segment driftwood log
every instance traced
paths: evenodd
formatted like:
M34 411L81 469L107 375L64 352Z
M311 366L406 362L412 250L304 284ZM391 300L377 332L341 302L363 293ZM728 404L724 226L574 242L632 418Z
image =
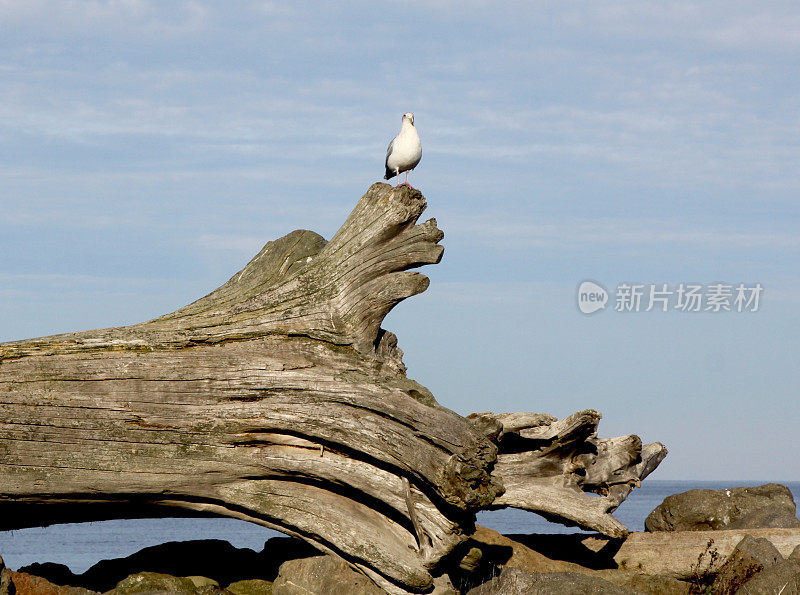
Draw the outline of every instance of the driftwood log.
M628 530L610 514L667 453L661 443L643 446L637 436L597 439L598 413L589 409L560 421L544 413L478 414L465 418L439 405L427 389L407 377L395 336L379 326L395 304L428 288L428 278L409 269L441 260L443 234L432 220L416 224L427 203L417 190L373 184L330 242L310 231L298 230L266 245L240 272L211 294L171 314L134 326L80 332L0 344L0 528L4 530L62 522L153 516L220 515L247 520L307 540L323 551L338 554L389 592L426 592L458 556L457 548L474 530L475 511L513 506L539 512L554 520L593 529L612 537L624 537Z

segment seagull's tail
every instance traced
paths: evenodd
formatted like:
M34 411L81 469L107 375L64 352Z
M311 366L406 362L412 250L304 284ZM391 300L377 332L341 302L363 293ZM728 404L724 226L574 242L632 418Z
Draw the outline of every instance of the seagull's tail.
M386 180L388 180L397 175L399 175L393 171L392 171L387 168L386 171L384 178Z

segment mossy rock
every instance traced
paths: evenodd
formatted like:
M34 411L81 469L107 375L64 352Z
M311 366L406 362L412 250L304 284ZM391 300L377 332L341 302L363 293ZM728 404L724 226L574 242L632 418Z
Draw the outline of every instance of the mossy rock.
M129 576L119 582L115 588L105 594L108 595L123 595L153 591L166 591L178 594L183 593L196 593L197 587L191 579L186 577L177 577L165 574L150 572L141 572Z
M269 581L258 579L252 579L248 580L243 580L232 583L227 587L227 590L234 595L272 595L273 592L272 587L273 583Z
M204 576L189 576L185 578L188 578L197 588L206 587L220 587L219 583L215 580Z

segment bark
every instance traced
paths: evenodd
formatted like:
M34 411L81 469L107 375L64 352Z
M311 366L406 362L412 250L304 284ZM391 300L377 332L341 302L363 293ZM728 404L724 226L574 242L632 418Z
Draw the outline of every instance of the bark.
M439 405L427 389L407 377L395 335L380 328L383 318L400 301L427 289L428 278L409 269L441 260L443 235L433 219L416 224L427 203L417 190L374 184L329 243L313 232L300 230L267 244L246 267L216 291L177 311L145 323L0 344L0 530L62 522L150 516L221 515L248 520L305 539L323 551L336 553L390 592L425 592L450 561L448 555L473 532L476 510L515 505L618 537L628 532L609 514L665 454L662 445L643 447L637 437L607 440L596 439L597 412L582 412L561 421L541 414L483 414L466 419ZM598 500L585 492L604 492Z

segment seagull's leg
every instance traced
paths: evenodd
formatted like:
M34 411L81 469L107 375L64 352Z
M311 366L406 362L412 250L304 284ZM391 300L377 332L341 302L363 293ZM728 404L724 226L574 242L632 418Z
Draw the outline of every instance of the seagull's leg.
M405 182L399 183L397 187L404 186L414 189L414 187L409 184L408 181L409 170L407 170L406 173L406 177Z

